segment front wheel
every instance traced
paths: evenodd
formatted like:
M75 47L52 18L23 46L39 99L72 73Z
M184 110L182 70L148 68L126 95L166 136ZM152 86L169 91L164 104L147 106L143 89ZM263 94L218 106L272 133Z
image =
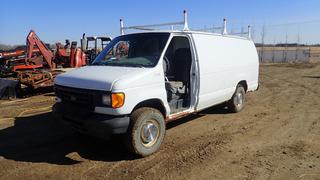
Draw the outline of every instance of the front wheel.
M132 113L131 118L130 126L127 133L126 138L126 144L129 150L135 154L144 157L152 154L156 152L160 147L165 135L165 124L163 115L156 109L152 108L143 107L136 110Z
M238 84L235 92L232 97L228 102L227 104L228 108L230 111L235 113L239 112L244 108L246 99L245 96L245 91L244 87L240 84Z

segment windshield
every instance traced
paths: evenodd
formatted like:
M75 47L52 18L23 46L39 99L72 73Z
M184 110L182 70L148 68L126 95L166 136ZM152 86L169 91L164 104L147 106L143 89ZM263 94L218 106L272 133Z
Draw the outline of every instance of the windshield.
M93 65L115 66L138 67L154 67L157 63L167 41L170 33L142 33L140 34L132 34L128 35L120 36L111 41L107 46L97 57L92 64Z

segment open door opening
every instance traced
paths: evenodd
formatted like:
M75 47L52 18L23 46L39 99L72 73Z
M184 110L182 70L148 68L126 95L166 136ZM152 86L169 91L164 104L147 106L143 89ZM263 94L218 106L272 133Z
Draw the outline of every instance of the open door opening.
M171 114L174 113L180 112L190 107L190 98L191 100L190 91L190 73L192 61L192 58L189 41L187 37L177 36L178 37L173 37L168 48L164 57L164 66L165 80L165 84L167 95L167 99L171 110Z

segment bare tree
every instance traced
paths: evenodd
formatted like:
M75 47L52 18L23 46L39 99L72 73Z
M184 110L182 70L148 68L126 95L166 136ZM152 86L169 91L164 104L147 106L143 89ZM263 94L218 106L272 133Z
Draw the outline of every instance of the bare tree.
M261 37L261 49L260 58L260 62L262 62L264 54L264 47L266 32L266 28L265 23L262 28Z
M300 33L298 30L297 39L296 52L295 57L295 61L298 61L298 55L299 49L300 37Z
M283 61L286 62L287 62L287 57L288 43L288 34L286 30L285 43L285 49L283 51Z

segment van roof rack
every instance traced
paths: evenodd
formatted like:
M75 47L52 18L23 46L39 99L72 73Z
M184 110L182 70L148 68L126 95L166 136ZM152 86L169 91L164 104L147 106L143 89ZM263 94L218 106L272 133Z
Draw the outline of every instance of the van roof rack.
M219 27L214 26L210 28L197 29L193 31L211 32L209 31L215 32L217 30L221 30L221 34L224 35L233 35L237 36L236 35L240 36L247 35L247 38L250 39L251 39L252 34L251 33L251 27L249 24L247 27L247 31L236 32L228 33L227 28L227 20L225 17L223 20L223 26Z
M122 35L126 34L124 32L124 30L128 29L145 30L157 30L152 28L153 27L170 26L173 28L174 25L183 25L183 31L187 31L189 30L188 26L187 15L187 11L185 10L183 11L184 15L184 20L182 21L176 22L172 22L159 24L145 25L133 26L129 26L125 27L122 19L120 19L120 34Z
M128 26L124 26L124 24L123 19L120 19L120 34L123 35L126 33L123 31L130 29L140 30L151 31L158 30L153 27L156 27L171 26L171 30L175 30L172 28L177 25L183 25L183 31L189 31L188 22L188 14L186 10L183 11L184 17L183 21L173 22L157 24L148 25ZM195 31L201 31L203 32L211 30L214 32L215 30L219 30L223 31L220 33L223 35L247 35L248 39L251 39L251 27L249 24L248 29L246 32L233 33L229 34L227 31L227 21L225 17L223 20L223 26L219 27L206 28L202 29L192 30Z

